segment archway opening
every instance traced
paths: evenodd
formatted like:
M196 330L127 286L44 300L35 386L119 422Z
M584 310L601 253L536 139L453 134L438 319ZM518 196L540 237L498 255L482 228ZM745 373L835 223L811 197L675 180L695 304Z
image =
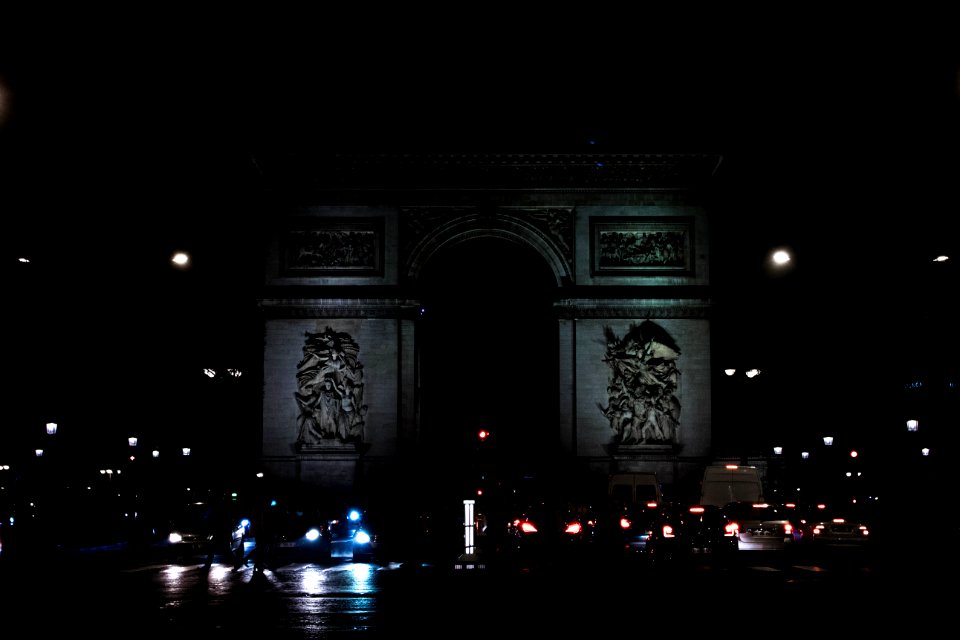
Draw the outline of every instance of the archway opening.
M474 482L482 476L487 482L520 475L543 474L556 459L559 453L557 323L551 306L557 294L556 280L546 261L532 248L502 238L481 237L457 242L436 252L426 264L419 281L424 310L416 337L420 346L419 376L421 444L440 466L447 465L461 481ZM485 440L479 436L481 429L490 433Z

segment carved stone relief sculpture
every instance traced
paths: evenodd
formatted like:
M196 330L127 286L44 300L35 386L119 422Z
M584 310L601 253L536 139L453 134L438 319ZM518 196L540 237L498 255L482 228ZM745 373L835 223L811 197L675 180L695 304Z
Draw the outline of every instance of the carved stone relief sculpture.
M297 444L301 446L318 445L331 440L347 443L362 441L364 421L367 408L363 401L363 365L358 361L359 346L348 333L334 331L329 325L321 333L306 332L302 358L297 367L297 379L298 389L294 394L299 407Z
M620 444L677 444L680 424L680 402L676 395L680 373L677 366L680 350L670 335L656 323L647 320L639 325L632 325L621 339L608 327L604 328L606 351L604 359L610 369L607 406L597 403L600 410L609 421L614 434L614 441Z

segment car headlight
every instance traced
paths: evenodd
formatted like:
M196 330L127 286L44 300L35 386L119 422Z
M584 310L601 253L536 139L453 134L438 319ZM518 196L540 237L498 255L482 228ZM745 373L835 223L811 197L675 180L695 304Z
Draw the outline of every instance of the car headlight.
M305 536L308 541L313 542L320 538L320 530L316 528L312 528L306 532Z
M176 532L171 532L168 537L168 541L173 544L176 544L182 542L182 535Z
M358 530L354 537L354 542L357 544L365 544L369 543L371 539L369 534L362 530Z

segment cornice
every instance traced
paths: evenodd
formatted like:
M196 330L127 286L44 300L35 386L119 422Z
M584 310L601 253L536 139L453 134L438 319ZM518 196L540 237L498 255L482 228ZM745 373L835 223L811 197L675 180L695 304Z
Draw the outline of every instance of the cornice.
M288 154L257 158L267 187L285 192L337 191L492 190L568 191L573 190L627 191L640 190L699 190L710 183L721 161L721 156L716 154L335 154L325 155Z
M616 300L584 298L564 299L554 302L554 309L558 317L562 319L619 318L705 318L709 317L712 304L709 300L676 298L672 299L622 299Z
M259 300L259 306L267 317L298 318L379 318L416 317L420 308L420 303L414 300L400 299L368 299L326 298L322 299L300 298L283 299L279 298L267 298Z

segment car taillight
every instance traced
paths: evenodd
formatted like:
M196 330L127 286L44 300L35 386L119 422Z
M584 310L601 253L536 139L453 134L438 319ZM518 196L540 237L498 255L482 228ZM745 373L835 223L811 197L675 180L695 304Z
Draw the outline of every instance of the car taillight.
M574 535L581 533L582 529L582 525L578 522L575 521L568 524L565 529L565 533L569 534Z
M724 537L732 537L738 535L739 529L738 523L734 522L728 522L724 527Z
M689 508L689 512L692 513L697 514L701 514L705 512L705 511L704 507L700 506L693 506Z
M535 533L538 531L535 525L531 521L525 520L520 523L520 528L523 533Z
M784 530L785 534L790 535L792 535L794 527L789 523L785 523L784 526Z
M662 527L663 536L666 538L674 538L675 534L672 525L666 524Z
M627 529L631 528L631 522L628 518L624 517L620 517L620 527L623 529Z

